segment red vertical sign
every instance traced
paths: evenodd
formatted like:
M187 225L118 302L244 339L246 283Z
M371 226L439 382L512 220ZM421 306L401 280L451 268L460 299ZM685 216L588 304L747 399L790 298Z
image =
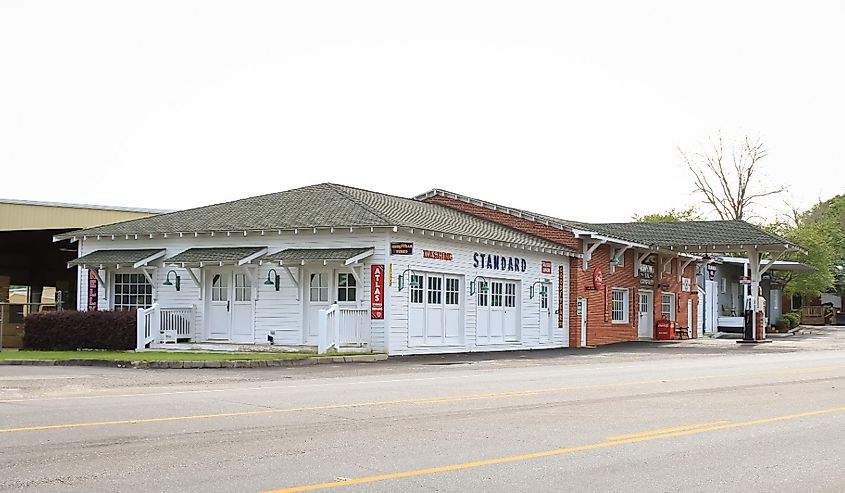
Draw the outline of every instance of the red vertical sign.
M97 311L98 307L98 281L95 272L89 269L87 296L87 311Z
M371 319L380 320L384 319L384 265L371 265Z

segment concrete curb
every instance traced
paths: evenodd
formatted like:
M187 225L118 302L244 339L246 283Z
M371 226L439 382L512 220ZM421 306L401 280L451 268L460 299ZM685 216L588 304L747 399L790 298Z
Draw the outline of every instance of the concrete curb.
M363 355L314 357L300 359L224 360L200 361L146 361L86 359L52 360L0 360L0 365L35 366L81 366L148 369L196 369L213 368L217 369L226 368L264 368L309 366L321 364L358 363L369 363L387 360L387 354L365 354Z

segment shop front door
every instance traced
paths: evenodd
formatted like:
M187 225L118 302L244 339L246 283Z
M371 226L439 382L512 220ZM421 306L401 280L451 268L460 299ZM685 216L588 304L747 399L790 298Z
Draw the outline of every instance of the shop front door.
M639 290L639 302L638 337L643 338L654 338L654 312L653 291Z
M228 341L230 337L231 317L231 296L230 285L231 271L227 270L213 270L208 272L207 278L208 298L208 319L207 323L208 331L208 339Z
M308 274L309 283L306 295L306 321L307 328L305 334L305 344L317 344L318 340L319 316L319 310L330 308L330 302L329 298L330 288L331 270L322 270L320 271L313 271Z
M543 343L550 343L553 339L553 322L551 314L551 306L549 294L551 290L551 284L543 282L539 286L539 320L540 342Z

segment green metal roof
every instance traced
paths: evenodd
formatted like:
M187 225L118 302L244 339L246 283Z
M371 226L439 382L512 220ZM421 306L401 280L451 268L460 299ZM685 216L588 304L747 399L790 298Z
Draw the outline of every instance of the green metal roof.
M250 256L256 254L267 247L238 247L232 248L226 247L224 248L191 248L165 260L166 264L187 264L210 263L235 264Z
M70 232L55 236L60 239L91 236L180 233L279 230L342 227L403 227L454 235L458 235L556 251L573 253L572 249L448 207L331 183L325 183L291 190L218 204Z
M360 255L373 251L373 247L368 247L364 248L344 248L322 249L287 249L282 251L267 255L261 258L262 261L280 261L284 263L308 261L334 261L343 262Z
M97 250L67 263L68 267L81 266L100 267L123 266L132 267L137 263L155 256L160 253L163 256L164 249L126 249L124 250Z

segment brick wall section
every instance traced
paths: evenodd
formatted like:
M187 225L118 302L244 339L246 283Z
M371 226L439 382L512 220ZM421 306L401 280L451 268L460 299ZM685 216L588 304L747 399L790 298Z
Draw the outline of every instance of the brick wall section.
M583 269L583 259L572 258L570 265L570 347L580 347L580 318L577 314L577 299L584 296L587 300L587 345L595 346L637 340L639 315L638 292L641 280L634 276L634 251L629 250L624 253L624 265L615 268L615 272L611 272L610 258L611 246L602 245L593 252L587 271ZM582 251L582 240L575 238L571 232L514 216L510 214L447 197L436 195L424 200L463 211L541 238ZM697 318L697 295L681 292L681 284L677 277L678 262L673 259L671 275L665 274L663 281L669 285L667 292L674 292L676 296L676 322L682 326L687 326L687 299L693 299L693 328ZM627 323L612 323L610 314L611 292L613 288L629 289L629 319ZM662 290L654 286L653 291L655 321L660 319ZM593 273L596 268L602 270L605 288L600 290L593 290ZM695 263L685 268L685 277L691 278L693 283L692 292L696 292L695 279ZM655 285L660 281L655 278Z

